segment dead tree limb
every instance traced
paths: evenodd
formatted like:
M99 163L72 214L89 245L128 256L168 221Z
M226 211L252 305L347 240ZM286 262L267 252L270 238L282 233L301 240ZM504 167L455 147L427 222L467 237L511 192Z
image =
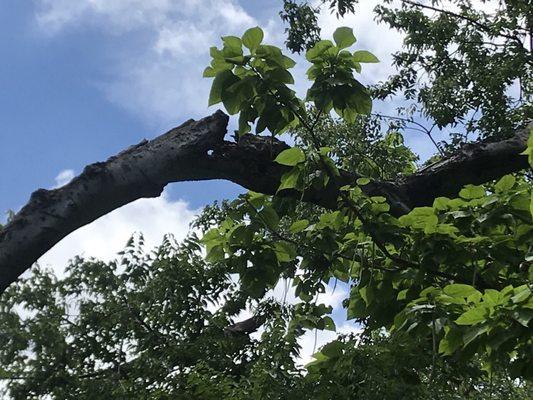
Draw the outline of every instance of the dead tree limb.
M0 294L40 257L71 232L122 206L140 198L158 197L169 182L220 179L226 179L254 191L273 195L278 189L280 178L287 168L273 162L278 153L288 147L285 143L251 135L247 135L237 143L224 140L229 118L220 111L198 121L190 120L151 141L145 140L107 160L87 166L80 175L63 187L52 190L39 189L32 194L30 200L0 232ZM372 182L363 188L368 195L379 195L387 198L395 215L405 214L414 207L430 204L436 196L455 196L464 184L470 183L477 184L495 179L505 174L528 168L527 159L519 154L525 149L529 128L518 131L514 137L500 142L469 144L456 154L398 182ZM324 190L306 192L303 200L327 207L335 207L340 187L331 185ZM353 183L360 176L342 170L340 184Z

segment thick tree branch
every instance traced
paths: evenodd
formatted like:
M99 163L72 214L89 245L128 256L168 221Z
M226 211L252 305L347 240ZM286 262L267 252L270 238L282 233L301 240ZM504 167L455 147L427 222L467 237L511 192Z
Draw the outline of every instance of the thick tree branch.
M0 232L0 293L47 251L71 232L122 206L140 198L158 197L169 182L198 180L227 179L253 191L271 194L276 192L280 178L287 168L271 161L288 146L284 143L246 134L238 143L224 141L228 117L220 111L199 121L191 120L151 141L144 141L103 162L88 165L81 174L65 186L52 190L40 189L33 193L29 201ZM469 183L478 184L527 167L527 158L518 154L525 148L528 132L525 128L510 139L495 143L480 143L467 145L456 155L432 165L400 182L372 182L364 187L366 194L385 196L391 205L392 212L397 215L404 214L414 207L430 204L436 196L455 196L463 185ZM338 186L331 185L324 190L306 192L303 200L327 207L335 207L338 195ZM348 172L342 172L338 185L354 183L358 176Z
M498 178L504 175L529 168L527 157L519 154L525 149L530 130L533 129L533 123L530 123L527 127L517 132L509 139L497 142L475 143L466 144L456 153L452 156L435 163L404 179L400 186L409 199L409 207L413 208L419 206L430 205L436 197L442 196L455 197L463 186L467 184L481 184Z

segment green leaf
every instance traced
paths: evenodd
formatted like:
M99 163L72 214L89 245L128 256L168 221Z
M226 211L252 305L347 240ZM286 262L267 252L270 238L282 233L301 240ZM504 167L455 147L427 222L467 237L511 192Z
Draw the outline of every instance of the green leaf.
M224 57L234 57L243 55L242 47L242 43L241 39L235 36L226 36L221 38L224 44L223 48L222 53Z
M274 161L282 165L290 166L294 166L305 161L305 155L301 149L297 147L293 147L283 151L276 157Z
M484 188L482 186L470 185L471 184L467 185L459 192L459 196L464 199L468 200L480 198L484 197L486 193Z
M533 129L530 130L530 135L528 139L527 146L526 150L519 154L523 155L527 155L528 157L528 161L531 167L533 168Z
M367 313L364 301L361 298L358 294L353 296L350 300L347 311L347 318L348 320L356 318L361 318L366 317Z
M281 241L274 244L274 248L277 258L279 262L288 262L293 260L296 256L296 251L293 245L290 243L283 241Z
M296 64L296 62L289 57L284 55L282 57L282 66L287 69L293 68Z
M331 41L327 40L320 40L310 49L306 52L306 59L311 62L318 59L325 51L332 47L333 47L333 43Z
M339 49L343 49L349 47L355 43L356 39L351 28L347 27L338 27L333 34L334 41Z
M527 285L523 285L514 289L514 291L515 295L510 299L515 303L519 303L524 301L531 295L531 291Z
M397 295L397 300L404 300L408 297L407 296L408 289L402 289Z
M294 84L294 79L290 72L289 73L286 69L278 68L277 68L271 71L269 71L266 75L265 73L266 78L273 81L277 83Z
M265 224L268 228L273 229L273 230L277 228L279 224L279 217L276 211L270 206L266 206L261 210L260 214Z
M486 321L487 313L487 309L484 307L477 307L467 311L460 316L455 322L459 325L474 325Z
M257 57L263 58L269 64L273 63L280 66L284 67L288 61L284 57L280 48L270 45L259 45L257 48L255 53Z
M298 189L302 186L300 180L301 172L300 168L295 167L282 175L279 187L278 186L277 192L287 189Z
M497 193L500 193L508 190L512 188L514 185L516 181L515 177L511 175L504 175L495 185L495 189Z
M289 231L292 233L298 233L302 231L308 227L309 226L309 222L307 219L303 219L301 220L296 221L290 226Z
M217 262L222 261L225 257L225 253L222 245L217 245L213 246L208 246L206 250L206 260L212 262Z
M239 79L235 74L233 77L227 80L224 84L221 94L222 103L230 115L233 115L239 112L243 103L253 94L253 89L249 81L250 78Z
M499 304L502 302L503 298L498 290L492 289L486 289L483 295L483 301L490 305L490 306L494 306Z
M253 236L253 232L244 225L237 225L231 229L228 233L228 242L232 244L237 244L247 246L252 242Z
M473 287L469 285L463 284L450 284L452 285L448 285L443 289L444 293L450 296L455 297L464 297L464 298L468 297L473 294L478 293L480 294L478 290L477 290Z
M330 358L337 358L343 355L344 344L343 343L337 340L336 340L327 344L322 348L321 353Z
M210 106L218 103L222 101L222 95L228 87L237 82L240 79L232 73L232 72L228 70L224 70L216 75L215 79L213 81L209 97L208 105Z
M490 329L490 325L481 325L479 326L478 326L468 330L463 336L464 347L465 346L466 346L481 335L485 333Z
M247 30L242 37L242 42L247 48L251 50L255 50L261 43L263 39L264 35L263 30L259 27L255 27Z
M530 206L530 212L533 219L533 191L531 195Z
M373 301L374 299L374 290L372 286L365 286L359 290L360 295L368 307Z
M428 229L429 231L437 226L438 222L438 217L435 213L435 210L431 207L417 207L412 210L409 214L401 216L399 219L403 226L407 227L409 226L416 229Z
M446 197L437 197L436 199L435 197L433 204L433 208L437 209L438 210L446 210L448 209L448 205L450 201L450 199Z
M210 55L213 59L217 60L221 60L225 57L222 54L221 50L219 50L216 46L212 46L211 48L210 46Z
M462 334L460 330L456 329L451 329L447 327L445 328L447 331L445 337L440 341L439 346L439 353L446 355L450 355L454 353L462 344Z
M222 236L219 229L217 228L213 228L211 229L205 233L201 240L202 243L207 244L211 242L215 241L218 243L222 240Z
M216 72L211 66L209 66L205 68L203 73L203 77L215 77L217 73Z
M264 205L264 203L268 200L268 196L264 194L251 191L250 190L247 194L247 196L248 202L252 204L255 208L259 208Z
M332 318L328 316L326 316L323 318L324 324L324 329L327 330L332 331L336 331L336 326Z
M347 106L357 113L359 114L366 115L370 113L372 109L372 100L365 87L358 83L355 87L351 88L351 94L346 100ZM345 118L347 117L343 115Z
M529 322L533 317L533 310L529 309L521 309L513 312L513 318L523 326L527 328L529 327Z
M370 179L365 177L360 177L362 178L358 178L357 181L356 181L359 186L363 186L368 184L370 183Z
M363 63L377 63L380 61L379 60L376 56L369 52L364 50L358 50L353 53L353 60L354 62Z

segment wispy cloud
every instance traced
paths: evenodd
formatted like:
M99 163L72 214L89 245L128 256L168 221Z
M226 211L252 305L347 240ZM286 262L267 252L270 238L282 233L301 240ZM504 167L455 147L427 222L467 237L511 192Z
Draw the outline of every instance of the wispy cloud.
M111 41L117 36L130 38L127 51L114 56L114 64L106 65L106 73L110 78L99 85L109 100L136 115L141 115L146 121L159 127L179 119L202 116L209 112L207 105L210 81L202 78L202 71L209 61L208 50L210 46L219 44L221 36L234 34L239 35L246 29L259 23L259 18L247 13L236 0L77 0L36 0L38 5L36 17L39 28L53 37L69 30L89 29L107 32ZM355 15L350 15L340 20L325 7L320 15L319 21L324 37L330 37L338 26L345 25L353 27L359 41L357 46L373 51L381 59L381 63L366 65L361 79L367 83L374 83L386 77L392 71L390 54L401 46L401 36L369 18L376 1L358 5L360 11ZM284 28L277 14L261 15L261 24L265 31L265 41L281 46L284 40ZM296 91L303 96L306 90L305 65L303 57L293 56L299 63L294 72L297 84Z
M55 178L55 186L52 188L58 188L63 186L70 182L74 177L75 175L74 171L71 169L65 169L60 172Z
M142 115L147 122L161 126L178 119L200 116L208 112L207 103L210 82L202 77L202 71L207 64L209 47L218 42L223 35L241 34L245 29L258 24L256 19L251 16L234 0L110 0L37 0L38 8L36 19L41 31L53 38L67 31L86 29L108 34L108 40L113 41L118 36L132 39L122 43L129 48L118 55L113 55L114 64L102 67L110 78L99 85L110 101L137 115Z

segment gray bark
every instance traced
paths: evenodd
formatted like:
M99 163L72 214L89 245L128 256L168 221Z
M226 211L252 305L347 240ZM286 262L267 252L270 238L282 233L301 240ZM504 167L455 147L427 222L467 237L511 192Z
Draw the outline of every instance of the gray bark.
M272 161L287 146L284 142L250 135L244 136L238 143L225 141L228 117L219 111L199 121L190 120L151 141L145 140L107 160L87 166L81 174L63 187L52 190L39 189L32 194L29 201L0 232L0 294L41 256L71 232L122 206L140 198L158 197L169 182L220 179L230 180L252 191L272 194L276 192L281 175L288 169ZM429 205L436 196L455 196L463 185L468 183L479 184L528 167L526 157L519 155L525 148L529 130L524 128L511 139L494 143L477 143L466 146L454 156L437 163L399 182L373 182L363 187L368 195L381 195L387 198L395 215L405 214L415 206ZM306 192L303 200L327 207L335 207L339 187L332 184L324 190ZM352 183L360 176L343 170L338 184ZM287 197L297 193L286 192Z

